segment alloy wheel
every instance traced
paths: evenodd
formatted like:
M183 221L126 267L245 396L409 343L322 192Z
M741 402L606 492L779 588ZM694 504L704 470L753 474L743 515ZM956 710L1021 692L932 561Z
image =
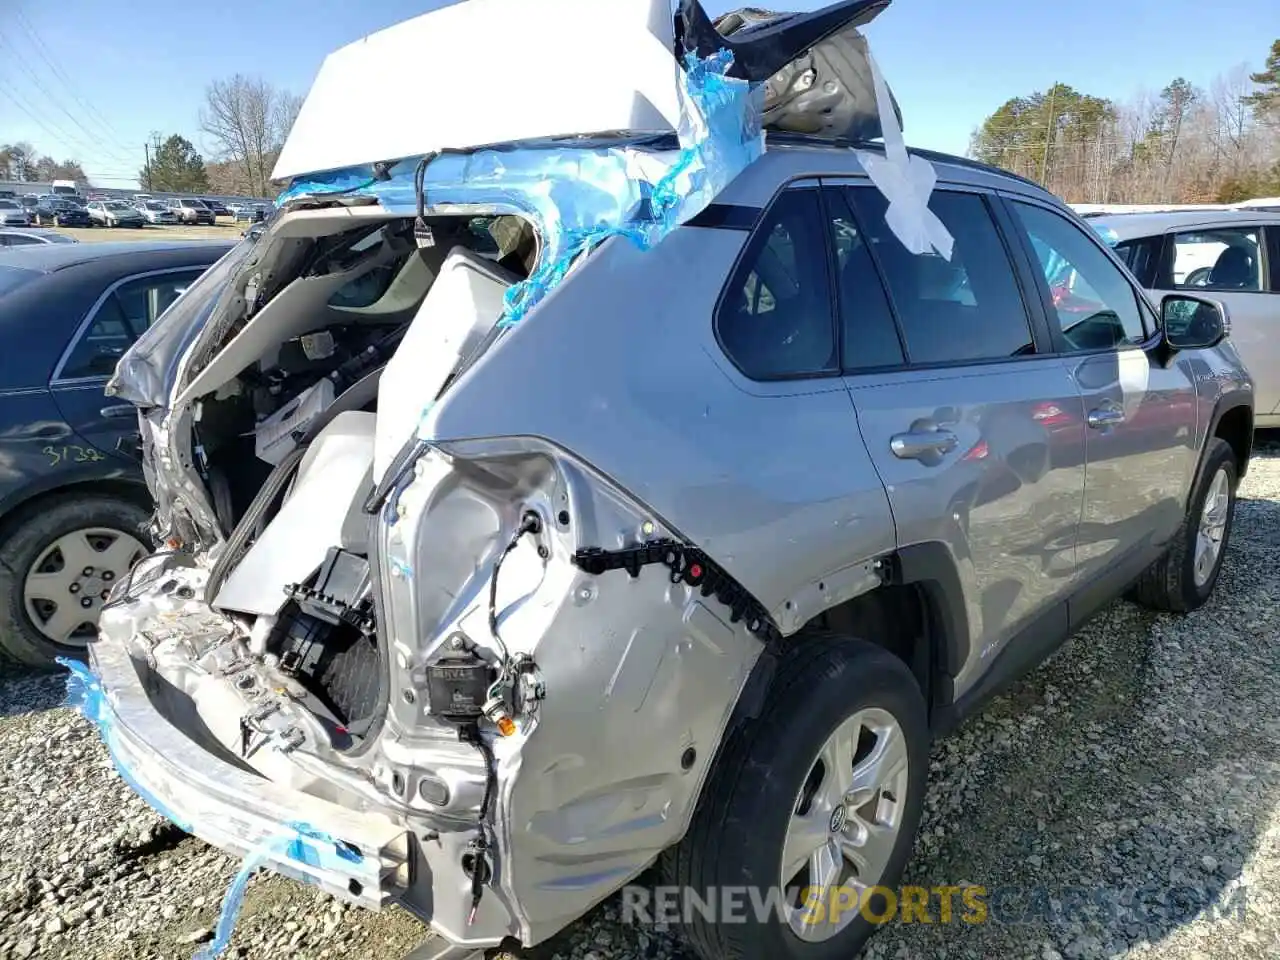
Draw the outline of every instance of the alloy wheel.
M904 732L894 717L884 709L862 709L844 721L834 730L817 755L793 808L781 855L781 888L789 893L788 923L793 933L803 941L822 942L836 935L859 915L857 905L880 883L896 846L907 805L909 758ZM848 907L832 919L830 906L838 901Z
M38 630L48 639L63 646L82 647L96 636L96 621L113 585L128 573L134 564L146 554L146 548L138 539L119 530L96 527L72 531L58 538L42 551L27 573L23 588L26 613Z
M1217 566L1221 554L1231 503L1230 481L1225 467L1219 467L1207 491L1198 526L1195 546L1193 571L1196 587L1202 587L1208 582Z

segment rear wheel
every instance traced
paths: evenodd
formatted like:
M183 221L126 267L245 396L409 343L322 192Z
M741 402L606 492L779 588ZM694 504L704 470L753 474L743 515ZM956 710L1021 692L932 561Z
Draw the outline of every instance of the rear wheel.
M683 933L704 960L845 960L858 952L896 901L882 893L897 886L910 854L923 807L930 739L925 701L911 671L894 655L867 642L822 631L802 637L778 670L760 717L729 734L686 838L664 857L664 882L682 888L681 904L696 896L700 902L723 903L725 892L746 888L746 909L717 923L695 910L682 910Z
M115 497L92 495L44 502L6 524L7 534L0 543L0 649L23 664L38 668L52 668L55 657L85 658L86 644L96 636L96 622L109 591L147 551L142 531L149 514L137 504Z

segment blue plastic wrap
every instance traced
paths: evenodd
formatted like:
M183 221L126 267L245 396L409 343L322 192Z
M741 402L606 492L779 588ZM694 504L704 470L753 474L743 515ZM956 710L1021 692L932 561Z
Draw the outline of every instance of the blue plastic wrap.
M1104 242L1113 247L1119 243L1119 236L1113 228L1099 224L1091 219L1089 221L1095 232L1102 238Z
M190 825L185 819L140 785L126 764L122 762L115 746L116 737L112 714L98 679L87 666L76 660L58 658L57 662L69 671L66 680L67 695L66 705L76 709L97 728L118 773L131 789L155 810L184 832L190 832Z
M313 867L335 868L344 863L361 863L364 857L360 851L303 822L289 824L279 835L263 843L244 859L224 898L213 941L195 954L195 960L213 960L224 951L231 938L249 879L257 869L269 863L290 860ZM57 662L68 670L66 704L82 713L98 730L122 779L155 810L185 832L191 833L190 823L139 784L126 765L121 762L113 745L116 737L113 716L100 683L91 670L79 661L59 658Z
M248 883L254 872L271 862L289 859L310 866L333 866L337 861L360 863L364 857L358 850L337 841L331 836L305 823L294 822L278 836L263 843L246 857L225 894L212 942L197 951L192 960L216 960L228 946L241 910Z
M734 58L727 50L706 58L686 57L677 149L662 149L650 141L581 142L571 145L558 141L514 145L463 154L446 153L429 161L424 180L429 212L447 211L451 206L480 206L500 213L519 214L532 221L542 241L542 255L530 277L508 290L502 326L517 323L562 280L578 257L611 236L624 236L646 250L708 206L725 187L765 151L760 108L762 91L745 82L725 76ZM295 180L278 199L278 206L301 196L340 192L376 196L383 207L406 216L416 213L414 173L421 157L397 162L385 180L374 180L372 167L364 166Z

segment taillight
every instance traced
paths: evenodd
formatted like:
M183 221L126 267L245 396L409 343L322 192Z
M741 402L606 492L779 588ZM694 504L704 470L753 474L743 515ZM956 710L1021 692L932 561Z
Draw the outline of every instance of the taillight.
M968 461L976 461L986 459L990 453L988 445L985 440L981 440L963 455L962 459Z

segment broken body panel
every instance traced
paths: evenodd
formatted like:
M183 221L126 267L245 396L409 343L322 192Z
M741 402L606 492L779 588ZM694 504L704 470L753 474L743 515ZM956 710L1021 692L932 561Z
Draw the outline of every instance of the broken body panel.
M680 68L655 1L633 2L609 28L640 53L632 86L608 83L584 122L628 115L647 97L677 136L526 143L434 156L503 139L601 133L550 112L527 126L478 126L452 107L432 107L430 129L383 115L359 137L326 132L367 63L393 47L440 41L434 27L518 4L472 0L354 45L328 60L277 169L299 174L272 221L191 289L122 361L110 390L138 404L163 551L143 562L111 598L90 656L101 683L98 720L119 767L183 829L366 906L401 902L463 952L515 938L529 945L546 939L643 870L683 835L742 689L767 643L796 630L818 612L880 583L875 560L894 548L888 501L860 441L842 380L797 398L784 385L749 382L721 355L708 320L748 234L683 226L714 199L760 208L804 157L762 156L760 75L734 79L734 59L772 78L795 61L784 26L815 42L847 43L883 3L841 3L842 18L812 14L750 27L714 52L694 4L676 24L693 51ZM851 483L835 488L803 465L831 455L835 437ZM846 103L845 123L881 125L894 115L886 93L879 104ZM342 300L354 283L390 276L371 304ZM598 5L556 0L566 17L599 18ZM767 455L740 444L744 434L774 437ZM680 82L666 96L654 87L666 71ZM858 76L874 77L864 49Z

